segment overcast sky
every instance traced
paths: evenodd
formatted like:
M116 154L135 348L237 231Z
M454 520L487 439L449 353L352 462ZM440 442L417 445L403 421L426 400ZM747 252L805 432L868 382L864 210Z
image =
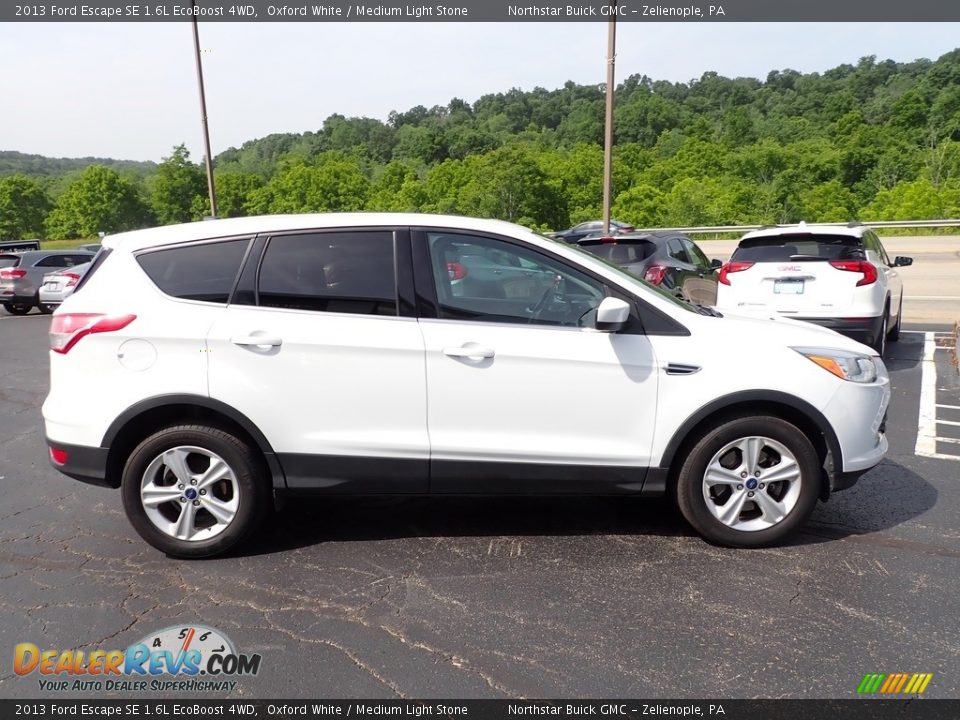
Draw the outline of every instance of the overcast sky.
M447 103L454 96L472 103L484 94L518 88L559 88L567 79L583 84L605 81L606 23L382 23L336 23L248 24L200 23L213 153L271 133L317 130L330 113L386 119L389 111ZM0 24L0 149L63 157L94 156L156 161L184 141L198 161L203 153L190 23L113 24ZM804 72L821 71L870 55L906 62L922 57L934 59L960 45L959 24L835 24L621 23L618 27L617 79L636 73L673 81L688 81L711 69L727 76L765 77L770 70L790 68Z

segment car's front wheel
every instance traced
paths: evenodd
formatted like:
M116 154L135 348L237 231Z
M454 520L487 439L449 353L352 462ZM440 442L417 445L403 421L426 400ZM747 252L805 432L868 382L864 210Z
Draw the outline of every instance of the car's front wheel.
M822 469L815 449L799 428L777 417L766 416L731 419L715 426L703 434L690 451L679 472L676 489L677 502L684 517L707 540L722 545L734 547L761 547L779 543L794 532L807 520L817 502Z
M149 436L136 447L124 467L121 485L124 505L128 517L140 536L154 547L172 556L187 558L207 557L223 553L250 536L263 519L270 505L269 484L263 464L257 452L244 441L233 434L217 428L198 425L180 425L165 428Z

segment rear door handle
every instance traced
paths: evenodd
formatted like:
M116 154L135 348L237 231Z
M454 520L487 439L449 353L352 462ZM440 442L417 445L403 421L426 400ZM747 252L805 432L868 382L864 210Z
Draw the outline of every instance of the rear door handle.
M239 346L276 347L282 345L282 338L277 336L263 335L258 335L254 334L245 336L235 336L230 339L232 343Z
M481 346L475 343L469 343L458 347L447 347L443 348L442 352L449 357L477 359L486 359L493 358L495 354L494 349L487 347Z

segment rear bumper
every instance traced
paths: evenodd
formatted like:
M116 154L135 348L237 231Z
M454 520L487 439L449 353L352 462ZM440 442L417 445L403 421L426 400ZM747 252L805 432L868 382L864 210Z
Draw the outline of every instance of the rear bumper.
M882 327L882 316L861 318L801 317L789 315L791 319L807 322L831 329L854 340L870 346L875 344Z
M73 479L98 486L115 488L119 485L106 481L106 471L108 452L107 448L72 445L46 438L47 448L61 450L67 454L66 460L62 465L54 462L52 456L48 453L51 464L55 469Z

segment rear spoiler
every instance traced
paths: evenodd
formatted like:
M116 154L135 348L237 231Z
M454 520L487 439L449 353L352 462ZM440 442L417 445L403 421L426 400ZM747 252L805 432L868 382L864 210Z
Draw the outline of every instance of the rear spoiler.
M24 241L6 241L0 242L0 252L18 252L34 250L40 250L40 240L26 240Z

